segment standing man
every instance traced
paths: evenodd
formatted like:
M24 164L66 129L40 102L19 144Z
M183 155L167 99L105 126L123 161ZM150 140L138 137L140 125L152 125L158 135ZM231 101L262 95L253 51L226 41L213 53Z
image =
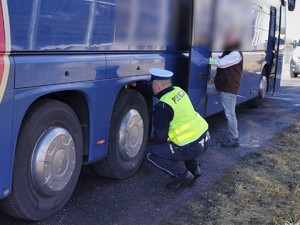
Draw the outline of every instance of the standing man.
M146 149L146 158L154 165L171 176L174 180L165 186L169 189L177 189L184 186L188 186L201 175L200 167L198 157L203 154L207 147L207 140L209 139L208 126L207 122L196 112L187 94L180 88L172 85L171 80L173 73L170 71L154 68L149 71L152 76L152 88L154 96L159 99L154 110L154 138L155 144Z
M235 109L236 105L237 94L238 94L240 87L241 78L243 70L243 57L242 53L238 50L240 47L240 41L233 36L229 35L225 40L225 50L220 58L209 58L209 64L217 67L217 71L216 75L214 79L210 81L207 87L208 91L208 94L219 94L223 105L228 124L229 137L221 143L222 147L239 147L239 135Z

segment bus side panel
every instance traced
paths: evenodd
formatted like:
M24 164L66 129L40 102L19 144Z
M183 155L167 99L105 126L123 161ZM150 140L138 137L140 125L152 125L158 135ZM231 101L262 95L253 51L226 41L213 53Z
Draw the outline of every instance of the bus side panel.
M118 94L128 83L140 80L149 80L150 76L141 71L153 65L162 66L163 58L156 54L156 57L151 57L146 55L137 57L136 55L119 57L120 61L113 63L106 68L106 57L103 55L83 55L79 56L73 55L68 55L22 56L20 55L15 57L16 67L16 88L14 122L14 128L15 138L17 138L21 123L28 109L36 99L48 94L66 91L74 91L82 93L85 97L88 105L90 124L90 137L89 150L85 150L88 155L87 163L100 159L105 157L109 132L109 126L112 114L112 110ZM103 145L95 144L100 140L106 140ZM136 70L140 67L139 71L132 75L132 69ZM111 79L102 79L106 77Z
M207 95L207 99L205 116L209 116L219 112L223 110L223 106L221 102L219 95L213 94L211 95ZM215 66L211 66L210 68L209 79L214 79L216 75L217 71L217 69ZM219 52L212 52L212 58L221 57L222 54Z
M141 80L149 80L150 76L146 75L144 76L133 76L120 79L114 79L98 81L94 83L92 88L89 88L88 92L90 116L90 131L91 135L90 142L90 147L88 161L84 163L88 164L104 158L106 157L108 146L110 131L109 133L110 124L112 117L113 108L119 94L124 88L128 83L135 82ZM106 141L102 145L98 145L97 142L102 140Z
M208 95L207 98L207 103L205 116L207 117L214 114L219 112L223 110L223 106L220 98L219 95L215 95L215 94L213 95Z
M189 54L190 53L187 52L183 53L168 53L164 54L165 60L165 69L169 70L174 72L173 80L172 81L173 85L179 86L187 92L188 92L189 71L190 61Z
M104 55L48 55L42 56L15 56L16 68L16 88L32 87L76 82L101 79L105 79L106 60Z
M116 79L96 81L89 81L70 84L65 84L53 85L42 87L38 87L18 89L15 92L14 122L13 127L14 135L13 139L16 140L23 119L28 109L36 99L51 93L55 93L65 91L74 91L82 93L85 97L87 101L90 120L90 134L88 156L86 163L90 163L105 157L106 155L109 133L109 129L113 107L115 103L118 94L125 85L131 82L134 82L138 80L145 80L149 79L149 76L137 76L135 77L131 77L120 79ZM104 144L100 145L96 143L101 140L105 140Z
M111 55L107 55L107 70L106 77L107 79L116 78L122 78L130 76L134 76L145 75L149 74L149 69L154 67L159 68L163 68L174 72L173 80L173 84L181 87L187 91L188 83L189 59L188 52L184 53L180 52L166 52L158 54L125 54Z
M13 112L13 99L14 91L13 93L14 87L13 89L14 81L14 66L12 57L9 57L7 63L4 63L4 67L9 67L7 81L6 83L4 79L5 74L1 77L0 86L0 92L4 94L0 101L0 199L7 196L11 190L11 178L13 163L13 158L14 152L12 146L12 124L13 116L12 118Z
M119 78L123 78L132 76L136 76L145 75L149 74L149 69L153 67L160 68L164 68L165 62L163 55L157 54L134 54L130 53L132 54L121 54L109 55L109 53L106 57L107 61L107 71L106 78L108 79Z

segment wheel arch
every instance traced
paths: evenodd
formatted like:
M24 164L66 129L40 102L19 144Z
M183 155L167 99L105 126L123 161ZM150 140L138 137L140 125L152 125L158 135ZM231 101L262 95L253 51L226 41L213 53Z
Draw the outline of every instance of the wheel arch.
M50 93L40 96L32 102L26 111L22 120L20 128L21 127L22 127L26 117L29 113L32 108L33 108L42 101L44 101L48 99L51 100L51 99L60 101L68 105L75 113L80 123L83 136L83 147L84 151L83 152L84 156L87 156L89 152L90 142L89 144L90 132L90 120L88 104L86 97L83 92L77 91L67 90L69 91L61 91Z
M153 114L153 96L147 94L141 90L131 86L130 84L132 83L141 82L149 82L151 78L151 75L149 74L147 75L137 76L127 77L121 80L120 81L120 85L118 86L118 90L114 100L113 107L114 107L119 97L124 91L132 89L141 94L146 102L148 110L149 120L149 134L151 134Z
M21 119L18 126L15 138L15 147L18 140L19 135L19 131L24 123L26 117L32 108L38 103L47 99L52 99L57 100L63 102L69 106L75 113L81 125L82 132L83 136L83 163L86 164L90 163L89 155L91 154L91 137L92 139L91 129L92 129L90 124L92 121L91 114L91 110L89 100L87 94L80 90L54 90L54 91L40 95L31 102L24 111ZM118 88L114 88L115 94L113 101L112 109L113 108L119 96L125 91L129 89L132 89L140 93L144 98L147 104L148 108L148 113L150 120L149 131L151 131L152 109L153 103L152 97L147 95L142 92L130 87L128 84L132 82L142 81L146 81L148 77L142 77L138 79L123 79L122 85L118 84ZM112 119L110 115L110 120Z
M251 99L247 101L249 107L250 106L252 108L258 108L262 103L266 95L268 86L269 79L270 73L270 66L269 64L265 64L262 69L261 76L259 82L258 91L258 95Z
M152 127L153 113L153 96L151 96L135 88L128 87L128 84L122 88L118 93L116 96L116 98L114 104L115 105L120 95L122 95L123 92L127 90L133 90L141 94L146 102L148 111L149 119L149 134L150 136Z
M113 107L113 111L110 117L110 124L109 129L110 135L114 135L111 140L109 136L108 142L108 146L106 158L104 158L99 161L95 161L92 165L95 172L99 175L117 179L123 179L127 177L132 175L136 170L139 166L141 161L138 161L135 159L134 163L132 162L125 160L127 162L123 165L119 164L121 156L117 153L118 151L115 143L118 139L117 135L120 124L115 121L119 118L126 118L121 116L123 112L127 112L127 107L129 103L129 99L134 102L135 105L137 100L138 101L142 100L144 103L144 117L148 123L150 118L149 113L148 107L146 100L147 96L142 93L134 88L129 87L126 85L119 90L114 99ZM149 130L145 129L145 135L147 135L143 137L149 137ZM122 170L123 166L126 167L125 172ZM144 148L147 144L143 141ZM138 167L134 167L135 162ZM151 127L149 122L149 126L145 127Z

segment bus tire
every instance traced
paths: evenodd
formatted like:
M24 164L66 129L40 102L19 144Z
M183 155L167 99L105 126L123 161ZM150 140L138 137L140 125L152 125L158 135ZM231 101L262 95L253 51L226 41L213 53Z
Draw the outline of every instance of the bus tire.
M93 166L96 173L101 176L117 179L123 179L131 176L137 171L142 161L148 138L149 126L149 115L146 102L143 96L135 90L130 89L122 91L116 101L112 115L109 134L107 155L105 159L99 161L94 163Z
M83 148L83 141L81 127L77 117L73 110L67 104L54 100L43 100L34 106L27 114L22 124L19 135L15 155L11 195L1 202L1 208L7 213L15 217L23 219L36 221L41 220L56 213L63 208L70 198L76 186L80 172L82 162Z
M267 80L266 76L263 75L260 82L258 93L258 95L254 98L248 101L248 104L250 107L257 108L261 105L266 95L267 84Z
M292 78L297 78L298 76L298 74L296 73L290 72L291 79Z
M259 101L259 97L258 96L254 98L249 100L247 103L250 108L258 108L259 107L261 103Z

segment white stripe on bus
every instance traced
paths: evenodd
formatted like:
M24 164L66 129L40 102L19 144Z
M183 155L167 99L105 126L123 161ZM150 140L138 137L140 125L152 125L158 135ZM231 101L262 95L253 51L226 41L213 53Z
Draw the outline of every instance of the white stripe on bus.
M5 52L3 56L3 61L4 65L2 81L0 87L0 102L1 104L4 95L7 84L10 68L10 63L9 56L11 49L11 40L10 27L9 14L8 9L7 0L3 0L1 1L2 7L2 13L4 25L5 41Z

